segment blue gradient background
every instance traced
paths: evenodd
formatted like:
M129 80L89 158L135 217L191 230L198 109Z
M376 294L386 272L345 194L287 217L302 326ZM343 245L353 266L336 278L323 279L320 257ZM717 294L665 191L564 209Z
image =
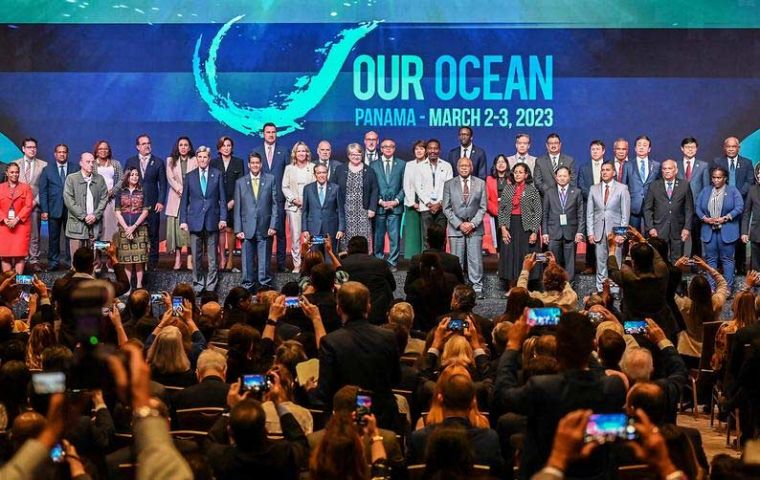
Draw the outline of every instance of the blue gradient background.
M553 107L555 122L553 128L477 128L474 141L486 149L490 162L498 152L513 153L514 135L522 130L534 136L532 153L544 153L543 138L553 130L562 136L564 150L583 162L588 161L588 143L598 137L608 144L608 158L614 138L648 134L653 140L652 158L660 159L680 155L680 140L687 135L700 139L700 158L710 159L720 154L723 137L737 134L743 141L742 154L760 160L759 110L760 104L760 34L753 28L681 28L680 19L668 23L666 13L649 20L653 26L670 25L674 28L637 28L647 23L601 24L607 28L566 28L578 12L557 24L557 18L522 16L533 23L463 24L461 18L434 9L427 18L416 7L410 17L419 23L402 23L397 13L358 43L323 101L302 120L303 130L281 137L280 143L289 146L301 139L313 147L324 137L333 143L334 156L342 158L345 144L360 140L366 128L354 127L354 107L414 107L419 115L432 106L508 108L511 112L520 107ZM217 122L199 95L191 72L194 43L202 36L201 54L203 59L220 23L203 23L203 13L184 24L168 13L181 9L177 2L137 2L157 5L166 23L145 23L129 4L131 16L125 20L123 9L113 9L111 22L101 6L92 18L60 17L72 8L87 12L80 2L58 2L43 15L29 13L29 18L8 18L0 28L0 133L0 160L7 162L21 154L13 145L29 134L40 141L40 158L51 160L54 144L66 142L74 155L91 148L101 137L111 143L115 157L122 160L134 154L134 136L145 131L153 137L154 153L166 157L178 135L190 135L195 145L214 145L219 135L230 134L236 141L236 153L241 156L262 141L256 136L246 136ZM239 103L263 107L280 92L290 91L297 77L319 70L323 58L314 51L356 23L346 23L344 2L322 2L324 8L314 7L293 17L309 23L286 23L274 14L270 23L243 23L233 26L218 52L219 89ZM554 55L554 101L437 101L433 95L434 59L441 55ZM406 54L422 56L425 62L424 101L359 101L353 97L352 59L361 54ZM408 156L414 139L439 137L445 150L456 145L456 128L376 128L381 137L396 138L401 156ZM242 11L218 8L206 14L216 22L229 20ZM487 8L476 8L472 19L487 17ZM349 20L370 20L353 10ZM691 17L694 24L707 26L703 18ZM279 2L264 2L271 13ZM251 14L244 21L267 19ZM325 11L340 12L332 18Z

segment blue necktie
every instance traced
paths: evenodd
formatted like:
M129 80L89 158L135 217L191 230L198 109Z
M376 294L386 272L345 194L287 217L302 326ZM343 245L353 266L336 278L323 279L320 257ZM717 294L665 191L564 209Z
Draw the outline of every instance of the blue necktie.
M642 181L646 181L646 161L640 161L640 176L642 180Z
M561 206L563 210L564 211L566 204L566 192L565 188L562 188L561 191L560 199L561 201Z
M59 169L59 173L62 184L65 183L65 176L66 176L63 165L60 165Z
M320 185L319 188L319 193L320 205L323 206L325 198L324 185Z
M200 181L202 193L204 197L206 196L207 184L206 172L204 171L202 172L201 173L201 177Z
M667 193L669 200L672 196L673 190L673 186L672 182L667 182Z
M728 184L731 185L736 186L736 160L734 159L729 159L728 164L729 162L729 179Z

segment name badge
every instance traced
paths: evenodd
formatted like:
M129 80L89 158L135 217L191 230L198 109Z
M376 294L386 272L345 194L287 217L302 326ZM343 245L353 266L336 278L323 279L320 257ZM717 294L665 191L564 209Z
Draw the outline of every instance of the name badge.
M567 215L565 214L560 214L559 217L559 221L561 226L567 226L568 224L567 219Z

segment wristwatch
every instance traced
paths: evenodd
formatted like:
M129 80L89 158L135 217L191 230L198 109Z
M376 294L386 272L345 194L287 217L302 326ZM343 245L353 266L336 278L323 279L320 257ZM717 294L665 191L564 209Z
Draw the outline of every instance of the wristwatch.
M377 435L372 437L371 438L371 442L373 443L378 441L382 442L383 441L383 437L381 435Z
M271 326L277 326L277 322L271 319L267 319L266 324L266 325Z
M133 410L133 420L142 419L152 417L160 417L161 415L158 409L153 408L147 405L146 405Z

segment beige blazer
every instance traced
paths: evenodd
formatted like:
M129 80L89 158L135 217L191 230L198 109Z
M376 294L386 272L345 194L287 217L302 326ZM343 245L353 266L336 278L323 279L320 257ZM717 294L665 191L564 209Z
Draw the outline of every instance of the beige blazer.
M175 167L171 167L172 158L167 156L166 163L166 175L169 186L165 210L166 216L178 217L179 213L179 208L183 186L183 180L180 162L178 161ZM197 161L195 157L188 158L186 174L191 171L197 169Z
M40 175L43 169L48 163L38 158L34 159L32 171L30 173L29 178L25 178L24 171L24 157L12 161L19 165L20 169L20 175L19 180L20 182L29 184L32 189L34 196L34 207L39 208L39 193L38 188Z

